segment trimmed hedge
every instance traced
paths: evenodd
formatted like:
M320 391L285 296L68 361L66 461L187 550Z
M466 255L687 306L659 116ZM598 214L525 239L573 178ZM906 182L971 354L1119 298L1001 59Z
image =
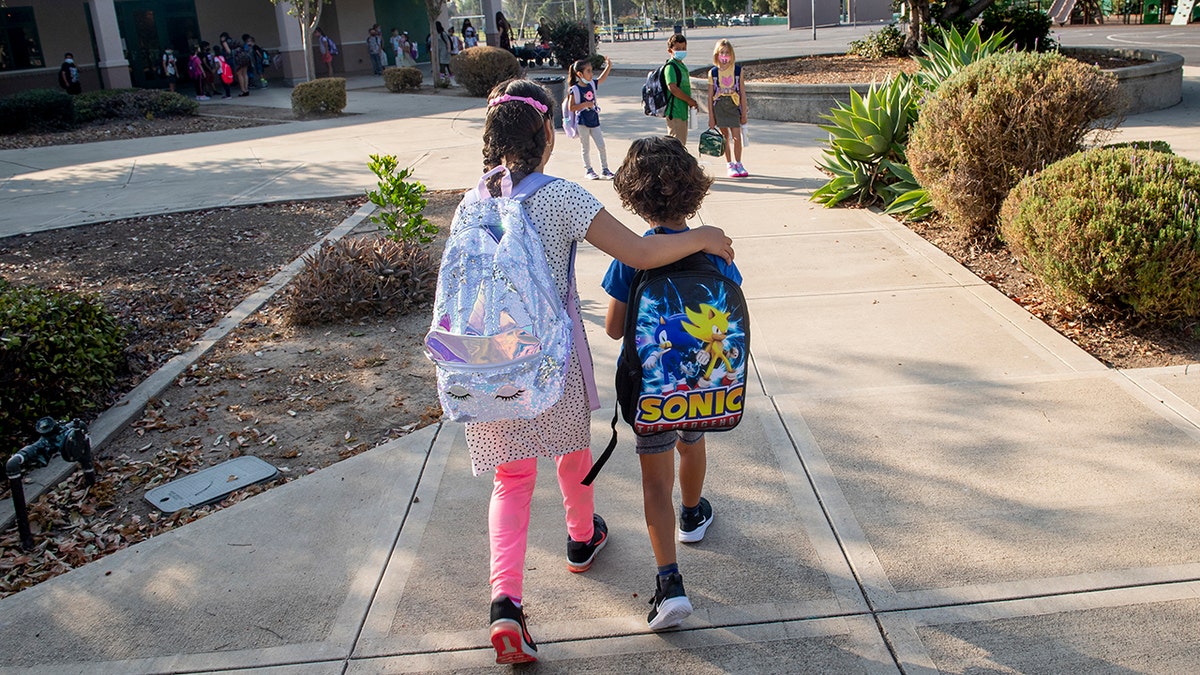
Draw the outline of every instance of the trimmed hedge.
M1155 323L1200 316L1200 164L1171 154L1131 148L1102 148L1073 155L1018 183L1001 208L1001 234L1019 260L1068 302L1095 304L1134 312L1138 317Z
M123 330L114 317L94 298L73 293L30 286L14 286L0 280L0 444L0 456L7 456L33 437L35 421L44 416L63 418L77 416L101 403L103 395L112 384L125 347Z
M29 129L42 130L53 130L67 128L73 125L75 120L75 111L71 96L62 90L52 89L36 89L16 93L0 99L0 133L12 134Z
M345 78L324 78L298 84L293 89L291 96L292 109L297 118L302 119L314 116L327 116L340 114L347 104L346 83Z
M907 152L910 168L920 184L927 188L933 205L972 238L994 239L997 211L1011 188L1023 177L1079 150L1085 137L1095 129L1113 129L1126 102L1113 75L1055 53L1000 52L976 62L945 80L921 109L920 116L912 130Z
M389 67L384 69L383 76L385 87L392 92L400 92L412 89L417 89L422 85L423 76L420 70L414 67Z
M465 88L471 96L484 97L499 83L521 76L522 72L518 60L511 52L496 47L478 46L463 51L451 58L451 69L458 83Z
M194 115L199 109L198 103L189 97L177 92L149 89L118 89L90 91L74 97L76 119L81 123L107 119L151 119L155 117L180 116Z

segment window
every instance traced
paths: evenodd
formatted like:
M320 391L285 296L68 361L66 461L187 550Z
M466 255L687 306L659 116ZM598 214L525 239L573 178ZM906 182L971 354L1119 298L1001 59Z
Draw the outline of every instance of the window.
M40 68L45 66L32 7L9 7L0 9L0 71Z

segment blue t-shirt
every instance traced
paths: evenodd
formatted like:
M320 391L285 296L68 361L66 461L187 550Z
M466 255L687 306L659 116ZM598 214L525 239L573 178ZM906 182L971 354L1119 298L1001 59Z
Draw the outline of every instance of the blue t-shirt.
M622 302L628 302L632 282L637 270L617 260L613 260L602 282L602 287L613 298ZM714 263L720 272L739 285L742 283L742 276L734 263L728 263L722 258L712 254L708 254L709 259ZM686 227L682 230L664 229L664 234L675 234L687 231ZM648 236L656 233L652 229L642 236Z
M579 93L575 96L577 104L587 101L595 102L598 89L598 81L594 79L589 83L585 84L581 82L573 86ZM600 127L600 122L598 114L599 110L597 106L590 108L579 110L577 114L578 124L584 126L591 128Z

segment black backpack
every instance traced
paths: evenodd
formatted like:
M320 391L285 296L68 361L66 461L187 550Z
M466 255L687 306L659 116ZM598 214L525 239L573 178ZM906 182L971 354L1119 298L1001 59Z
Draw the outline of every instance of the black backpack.
M679 69L679 65L672 59L657 68L649 72L642 90L642 97L644 108L644 113L649 116L666 117L670 101L675 98L669 91L666 81L665 72L667 67Z
M746 301L739 285L721 273L705 253L696 253L667 266L635 273L626 310L624 337L616 375L618 413L613 414L611 440L582 483L590 485L615 447L618 415L640 436L672 430L724 431L734 428L741 420L746 393L746 372L750 343L749 319Z

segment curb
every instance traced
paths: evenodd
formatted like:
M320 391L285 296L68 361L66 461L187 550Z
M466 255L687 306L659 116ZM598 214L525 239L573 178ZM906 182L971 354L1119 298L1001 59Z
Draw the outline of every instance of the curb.
M197 339L188 350L172 358L96 418L89 426L93 454L97 455L109 441L143 411L149 399L159 396L183 373L206 354L246 318L253 314L289 282L301 270L305 257L316 252L325 243L339 240L351 232L375 211L375 206L368 202L278 272L262 286L248 296ZM59 484L78 468L76 463L63 460L60 456L54 456L48 465L25 474L24 481L27 504L33 502L52 487ZM15 513L11 499L0 501L0 529L6 529L13 525Z

